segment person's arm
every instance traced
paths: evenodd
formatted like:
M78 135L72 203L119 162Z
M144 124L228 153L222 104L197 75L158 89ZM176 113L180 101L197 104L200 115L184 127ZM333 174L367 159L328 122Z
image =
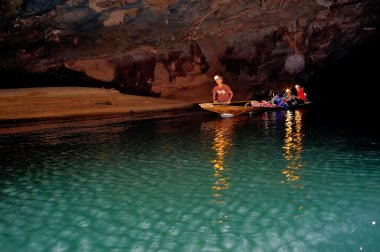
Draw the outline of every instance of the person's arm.
M230 103L232 99L234 94L230 88L229 95L229 101L228 99L227 103Z
M216 103L216 92L213 92L213 103Z

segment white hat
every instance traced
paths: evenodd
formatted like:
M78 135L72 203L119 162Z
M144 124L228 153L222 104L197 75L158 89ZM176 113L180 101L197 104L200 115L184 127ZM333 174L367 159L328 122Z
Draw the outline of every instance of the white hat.
M222 77L218 75L215 75L214 78L215 82L217 79L222 79Z

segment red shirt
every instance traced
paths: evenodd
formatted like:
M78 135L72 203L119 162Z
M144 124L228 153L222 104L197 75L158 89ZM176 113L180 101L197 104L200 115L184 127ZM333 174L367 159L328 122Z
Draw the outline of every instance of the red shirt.
M300 87L297 93L298 99L300 99L304 101L306 101L306 97L304 91L303 92L303 88Z
M231 90L229 86L226 84L222 84L222 87L219 88L219 85L218 85L213 88L213 95L216 95L216 98L217 102L227 102L229 99Z

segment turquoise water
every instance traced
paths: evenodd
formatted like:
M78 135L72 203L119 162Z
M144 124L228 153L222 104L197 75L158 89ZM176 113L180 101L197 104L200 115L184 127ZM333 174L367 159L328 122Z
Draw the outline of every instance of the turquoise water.
M350 123L321 118L318 111L281 111L225 119L209 116L193 116L184 118L137 122L130 122L84 127L65 127L24 133L0 135L1 160L0 181L0 251L239 251L380 251L380 143L378 135Z

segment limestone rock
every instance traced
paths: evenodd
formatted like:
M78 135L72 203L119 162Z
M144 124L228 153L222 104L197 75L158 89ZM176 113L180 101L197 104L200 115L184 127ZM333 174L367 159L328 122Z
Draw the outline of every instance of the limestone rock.
M176 97L185 90L198 89L203 86L208 93L206 82L213 84L212 76L216 73L223 74L227 82L244 84L248 88L240 89L232 83L232 88L245 92L268 81L289 81L296 75L308 75L339 58L357 45L369 40L377 35L378 16L380 4L378 0L359 1L339 0L335 1L313 0L225 0L221 1L191 0L184 1L172 0L71 0L67 1L53 0L11 0L2 3L0 7L4 14L0 20L0 71L24 69L30 72L42 72L52 68L68 67L85 73L93 78L113 83L126 92L131 92ZM301 55L304 64L295 71L289 71L289 59L290 55Z

